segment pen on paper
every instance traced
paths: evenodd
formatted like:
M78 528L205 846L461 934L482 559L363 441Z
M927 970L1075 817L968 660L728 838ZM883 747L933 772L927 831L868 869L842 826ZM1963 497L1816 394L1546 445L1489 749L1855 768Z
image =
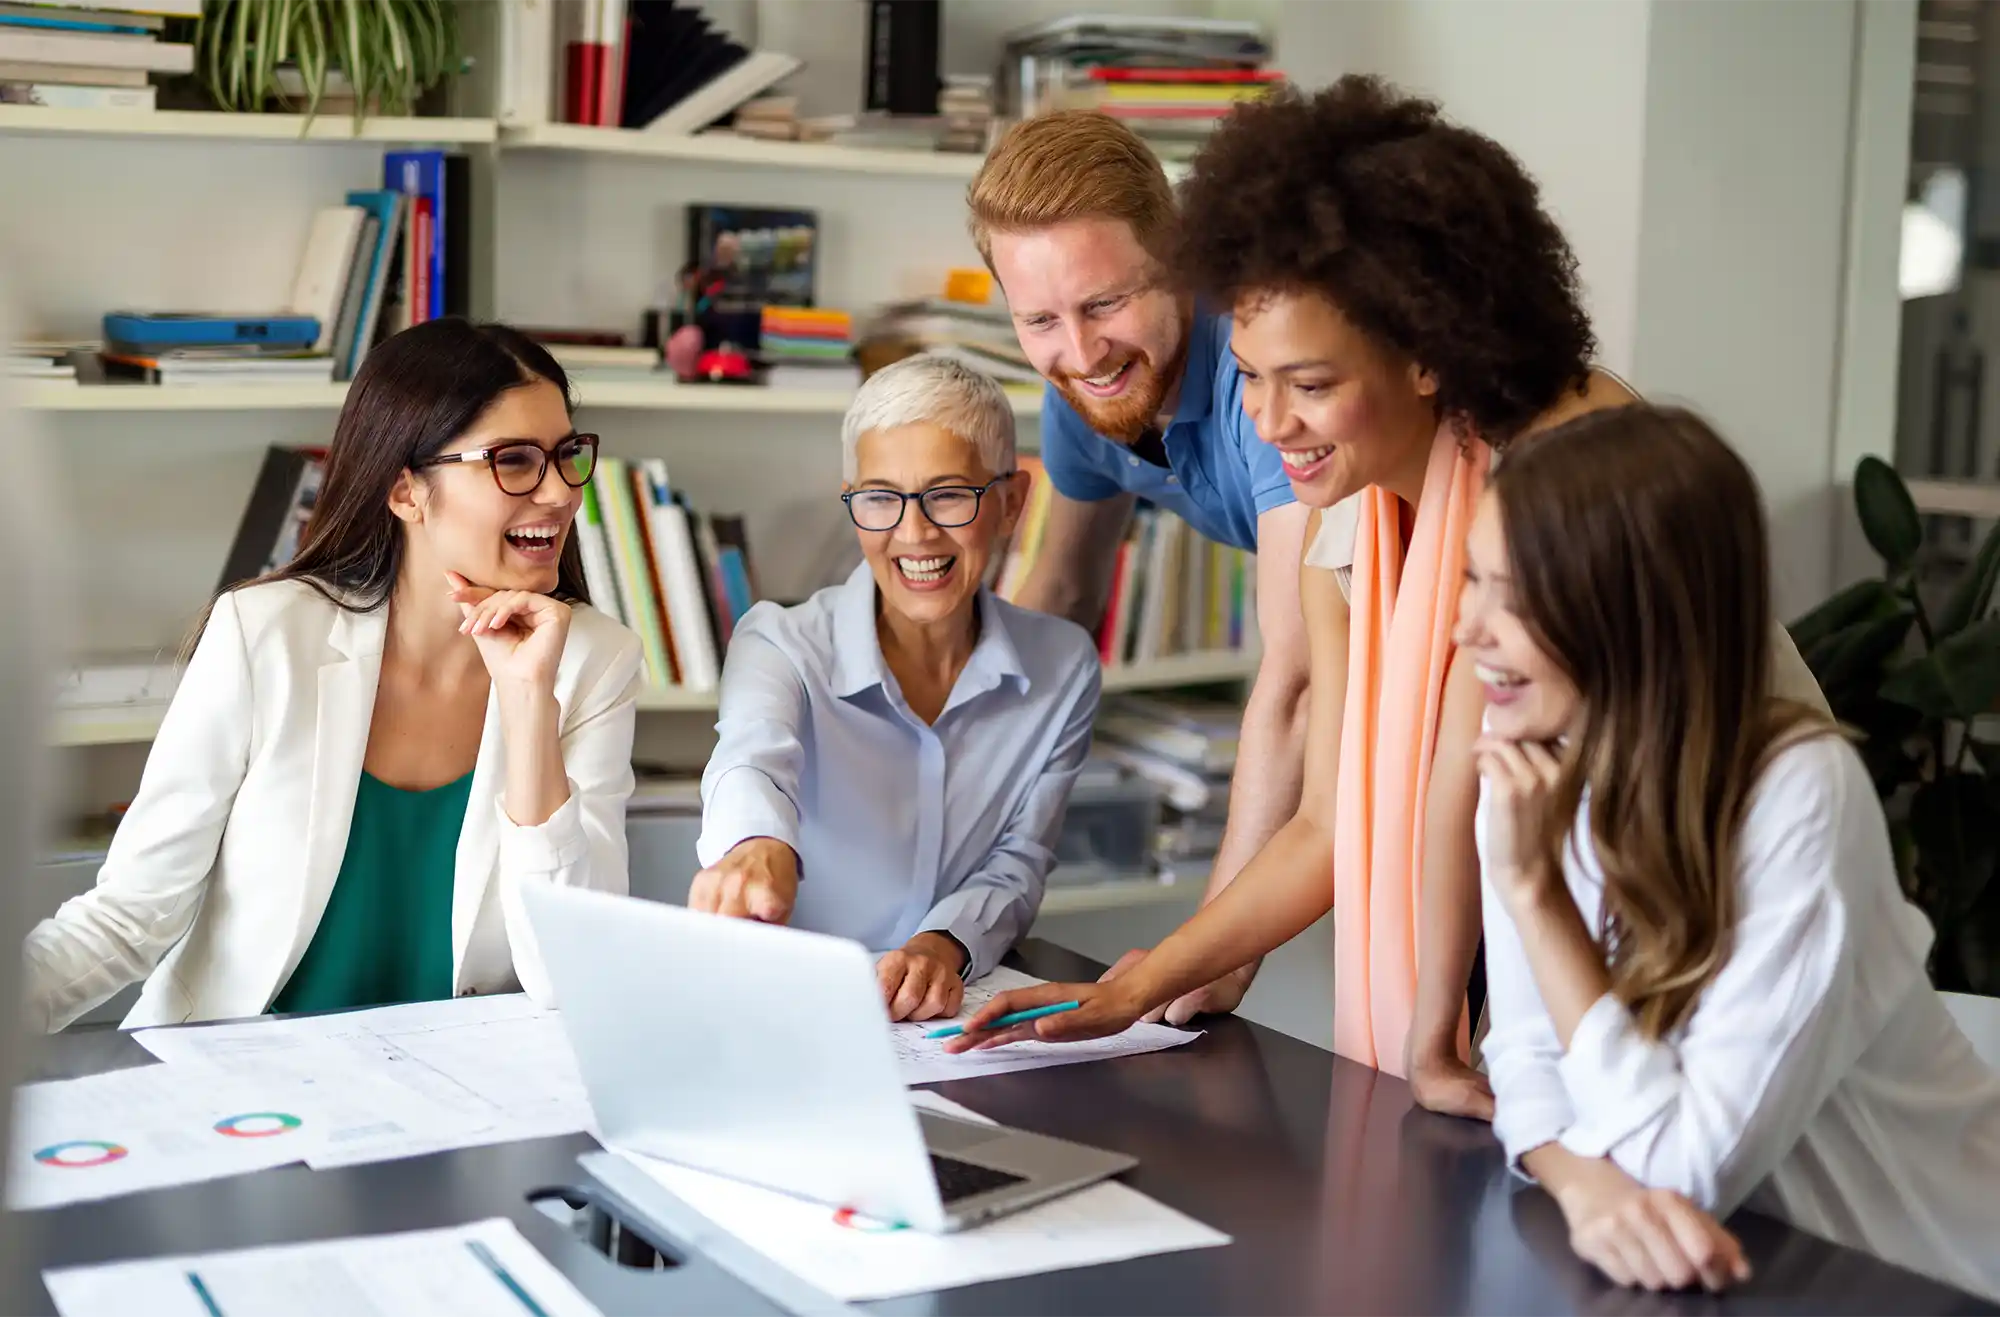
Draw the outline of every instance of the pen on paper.
M479 1240L466 1240L466 1247L514 1296L524 1308L535 1317L550 1317L547 1312L507 1270L487 1246Z
M992 1031L1079 1008L1080 1002L1073 1000L1065 1002L1004 1014L989 1022L983 1031ZM950 1025L930 1031L924 1036L929 1040L959 1036L964 1031L961 1025Z
M222 1311L206 1285L197 1273L190 1270L184 1275L210 1317L223 1317Z

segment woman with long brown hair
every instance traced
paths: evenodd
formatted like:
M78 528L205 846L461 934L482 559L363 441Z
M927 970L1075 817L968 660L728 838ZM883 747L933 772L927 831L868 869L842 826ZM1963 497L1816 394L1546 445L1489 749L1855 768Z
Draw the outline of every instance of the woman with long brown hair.
M1746 1275L1740 1248L1715 1219L1746 1202L1812 1232L2000 1298L1991 1193L2000 1179L2000 1076L1981 1064L1925 976L1933 929L1899 888L1883 811L1859 753L1819 711L1772 696L1768 554L1762 501L1747 467L1709 427L1687 411L1633 406L1584 416L1547 433L1499 466L1473 520L1456 636L1490 693L1477 758L1482 779L1479 836L1493 1027L1483 1046L1496 1099L1495 1127L1513 1163L1542 1182L1564 1209L1578 1253L1623 1285L1721 1287Z
M332 1009L499 991L547 992L518 892L536 881L623 891L627 882L624 824L639 673L638 638L587 605L572 526L596 459L597 437L573 430L566 376L544 349L508 327L444 319L407 330L372 351L353 383L331 443L315 511L296 559L267 577L226 591L213 602L94 889L67 902L27 939L29 1007L45 1028L58 1029L136 979L148 980L126 1028L285 1010Z

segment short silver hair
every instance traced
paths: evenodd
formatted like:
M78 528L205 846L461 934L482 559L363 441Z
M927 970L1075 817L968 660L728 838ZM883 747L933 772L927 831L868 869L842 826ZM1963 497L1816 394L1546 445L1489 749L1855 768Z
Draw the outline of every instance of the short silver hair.
M861 386L845 414L842 433L844 481L853 482L858 475L858 442L867 432L915 424L933 424L970 444L993 476L1006 475L1016 470L1016 429L1013 405L1002 388L992 377L949 357L922 354L902 359L871 374Z

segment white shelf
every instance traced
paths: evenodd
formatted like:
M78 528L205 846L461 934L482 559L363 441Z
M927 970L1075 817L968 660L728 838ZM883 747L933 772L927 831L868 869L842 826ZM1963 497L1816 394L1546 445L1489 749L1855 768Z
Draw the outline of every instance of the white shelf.
M984 162L984 155L881 146L771 141L720 132L686 135L557 123L500 125L500 145L510 150L567 152L743 166L970 181ZM1170 181L1178 181L1188 171L1185 162L1167 161L1163 164Z
M1116 665L1105 670L1101 689L1106 693L1164 688L1175 686L1251 680L1255 676L1258 660L1257 652L1215 651L1179 655L1143 663Z
M501 126L500 143L508 149L564 151L692 162L704 162L781 168L970 180L983 162L984 156L960 153L762 140L718 132L691 136L626 129L553 123Z
M345 383L283 383L163 386L143 384L80 384L68 381L35 380L23 382L18 396L29 410L53 412L171 412L337 410L344 401L348 387Z
M157 731L168 705L163 700L107 708L57 709L51 743L59 748L148 743ZM1249 679L1255 672L1256 656L1227 652L1178 656L1145 664L1120 666L1106 671L1102 687L1106 692L1169 688L1180 685ZM715 691L647 688L638 695L637 708L645 713L713 713L718 705Z
M1907 484L1917 508L1924 513L1946 515L1960 515L1984 519L2000 519L2000 483L1980 481L1936 479L1910 479Z
M17 395L28 409L47 412L164 412L338 410L349 388L345 383L154 386L142 384L79 384L67 381L19 381ZM794 390L751 385L688 385L669 380L585 378L572 380L580 405L602 410L668 411L773 415L842 415L853 395L845 390ZM1009 390L1018 416L1038 415L1041 404L1041 393Z
M772 388L758 385L684 384L668 378L626 380L584 376L572 380L580 408L783 415L842 415L853 398L852 391ZM1018 416L1038 415L1041 405L1041 391L1007 390Z
M51 742L56 747L81 747L149 743L156 734L167 709L166 701L131 704L114 709L56 709Z
M357 134L351 114L324 112L308 123L304 115L227 113L218 111L127 111L0 105L0 133L162 137L270 141L478 144L495 142L498 132L493 120L369 116Z

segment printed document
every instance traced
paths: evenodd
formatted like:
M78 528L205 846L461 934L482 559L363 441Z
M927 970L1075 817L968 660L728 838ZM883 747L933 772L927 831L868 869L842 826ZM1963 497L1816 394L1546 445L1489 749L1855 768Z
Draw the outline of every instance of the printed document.
M1042 985L1045 981L1002 966L966 988L960 1013L954 1019L892 1025L896 1050L906 1085L918 1085L1141 1054L1180 1045L1200 1036L1199 1031L1186 1031L1161 1024L1140 1023L1113 1037L1076 1043L1017 1042L1003 1047L954 1055L944 1052L947 1040L925 1038L928 1032L954 1022L963 1022L1000 992Z
M1093 1265L1160 1253L1229 1244L1231 1238L1124 1185L1110 1180L954 1234L933 1234L867 1221L799 1198L622 1150L625 1158L689 1206L793 1274L840 1300L861 1301L947 1289L1003 1278ZM994 1123L936 1094L918 1091L910 1096L918 1107L984 1124Z
M140 1312L152 1317L394 1317L419 1313L450 1317L597 1317L598 1310L506 1220L497 1218L453 1228L61 1269L43 1273L44 1283L61 1317L126 1317Z
M284 1079L149 1064L80 1078L24 1085L17 1091L6 1197L10 1208L36 1209L223 1177L303 1160L323 1145L330 1124L324 1106L303 1086Z
M392 1159L481 1144L564 1135L590 1129L592 1119L586 1095L559 1018L519 994L402 1005L331 1015L193 1028L142 1030L135 1037L162 1060L211 1066L233 1073L279 1075L331 1085L394 1089L400 1104L430 1113L427 1118L360 1132L315 1151L308 1163L316 1168Z

